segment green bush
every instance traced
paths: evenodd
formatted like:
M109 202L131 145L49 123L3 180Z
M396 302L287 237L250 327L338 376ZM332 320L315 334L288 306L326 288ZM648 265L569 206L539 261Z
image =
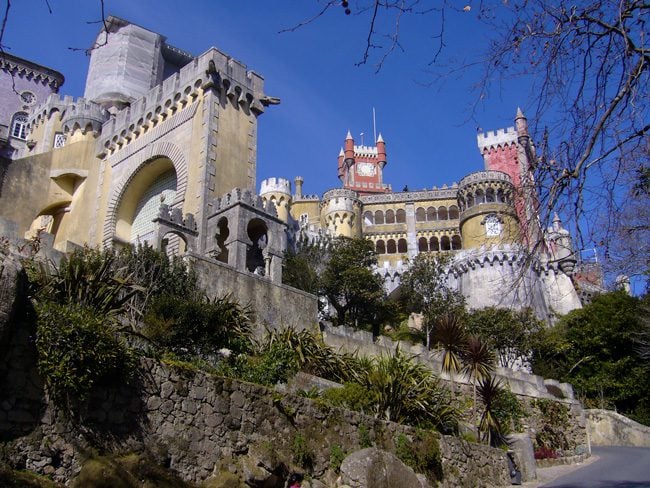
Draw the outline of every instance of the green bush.
M330 449L330 469L334 470L339 473L341 465L347 454L341 447L337 445L333 445Z
M135 368L134 356L113 331L111 318L103 315L87 306L73 303L61 304L50 302L36 303L37 321L36 345L38 353L38 368L55 400L68 402L74 400L83 401L96 386L110 382L122 382L130 377Z
M442 480L442 464L440 447L438 434L432 431L418 430L412 442L405 434L399 434L395 443L395 454L406 464L412 468L417 473L425 474L430 481Z
M325 403L331 406L340 407L364 413L371 413L374 403L372 393L358 383L346 383L340 388L331 388L323 392L320 399Z
M532 402L532 406L540 412L541 416L541 426L539 427L535 437L535 443L537 447L542 447L553 450L562 450L570 448L565 433L570 425L569 408L562 403L548 399L537 399Z
M513 432L522 432L523 428L522 419L527 415L521 403L516 396L507 387L499 391L492 406L493 412L498 421L504 435Z
M186 298L168 295L163 295L154 299L144 319L145 325L143 334L163 349L172 352L180 357L203 356L215 355L219 349L226 348L236 353L247 350L250 343L250 311L241 307L227 296L210 302L191 300Z
M303 468L308 469L312 467L314 458L312 451L309 448L306 439L300 434L296 434L293 441L292 447L292 451L293 461L298 465Z

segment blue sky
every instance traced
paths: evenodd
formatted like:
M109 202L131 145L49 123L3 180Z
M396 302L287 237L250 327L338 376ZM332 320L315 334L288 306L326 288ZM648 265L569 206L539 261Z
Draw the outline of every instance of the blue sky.
M105 13L119 16L166 36L169 43L197 55L214 46L241 61L265 78L266 93L281 98L282 104L271 107L259 118L258 181L273 175L292 179L297 175L304 176L306 193L321 193L340 184L336 176L337 155L349 128L358 145L363 131L365 144L372 143L372 108L376 110L377 130L381 132L388 146L388 164L383 177L395 190L429 188L457 181L465 175L484 167L476 145L477 126L488 131L512 125L517 105L526 110L530 98L523 82L501 87L476 106L477 93L471 89L478 73L470 71L436 80L426 71L437 45L433 37L440 27L434 15L403 17L401 25L403 51L395 52L385 63L381 72L375 73L376 55L365 66L354 66L362 57L370 17L362 15L345 16L342 9L335 9L296 32L278 33L315 14L321 8L316 0L255 0L243 1L199 0L188 2L165 0L105 0ZM63 72L66 78L61 93L82 96L89 57L70 48L90 47L100 26L86 23L100 19L100 0L49 0L53 11L49 13L44 0L13 1L4 41L7 51ZM444 62L453 67L475 58L487 41L487 34L472 13L446 12ZM393 19L386 18L382 27L391 28Z

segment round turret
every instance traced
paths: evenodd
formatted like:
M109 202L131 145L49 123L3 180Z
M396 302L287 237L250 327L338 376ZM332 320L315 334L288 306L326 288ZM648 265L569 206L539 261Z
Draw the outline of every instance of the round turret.
M517 243L520 239L518 222L513 202L514 188L510 176L500 171L481 171L470 174L460 181L458 189L458 202L460 210L460 229L464 248L469 249L484 246L494 246Z
M324 193L323 198L320 204L321 218L321 226L326 229L332 236L342 236L354 238L361 236L361 216L362 203L359 198L358 194L354 191L345 189L333 189Z
M288 179L282 178L269 178L262 181L260 185L260 195L264 204L271 201L275 206L279 218L286 223L288 222L289 208L291 201L291 185Z

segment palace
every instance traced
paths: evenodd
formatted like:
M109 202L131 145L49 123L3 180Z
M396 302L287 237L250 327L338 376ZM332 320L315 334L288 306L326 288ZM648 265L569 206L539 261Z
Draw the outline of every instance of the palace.
M187 253L281 288L282 260L288 246L301 237L336 236L365 237L374 243L388 292L396 288L409 259L422 252L453 253L448 280L466 295L469 306L533 307L539 316L548 319L582 305L572 277L575 261L570 236L557 218L550 229L541 229L536 216L536 198L531 176L536 155L524 115L518 110L514 127L477 136L485 167L456 183L426 190L394 192L384 181L384 169L388 163L387 145L380 134L373 146L358 146L348 132L336 166L343 186L325 192L321 197L303 194L303 179L296 177L294 191L286 178L265 179L256 194L257 120L267 107L280 101L264 93L263 78L215 47L196 57L168 44L163 36L116 17L109 17L92 51L84 96L78 99L56 94L64 78L54 71L17 58L3 58L3 83L15 79L38 85L38 89L16 82L19 91L4 91L4 117L6 153L0 170L0 232L17 236L44 235L56 250L67 251L81 245L112 247L146 242L170 253Z

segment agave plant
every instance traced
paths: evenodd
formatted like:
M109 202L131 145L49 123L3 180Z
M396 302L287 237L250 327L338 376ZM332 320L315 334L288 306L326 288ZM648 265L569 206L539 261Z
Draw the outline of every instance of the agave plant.
M502 432L502 428L494 410L497 399L502 390L501 380L496 380L492 375L481 379L478 385L478 393L483 404L484 410L479 423L479 438L483 432L482 438L487 441L487 445L491 445L495 436L499 436Z
M372 367L367 370L365 377L361 380L363 386L374 394L375 412L377 416L386 420L416 424L425 423L432 424L442 430L449 430L454 427L458 419L458 412L450 403L450 399L447 391L432 374L430 370L420 363L415 362L412 357L402 353L398 347L393 354L385 354L375 359Z
M475 421L476 415L476 385L478 380L488 377L494 370L495 356L494 352L490 349L487 343L483 342L479 336L473 335L468 338L465 349L462 354L463 366L461 372L466 375L472 380L473 388L473 398L472 417Z

